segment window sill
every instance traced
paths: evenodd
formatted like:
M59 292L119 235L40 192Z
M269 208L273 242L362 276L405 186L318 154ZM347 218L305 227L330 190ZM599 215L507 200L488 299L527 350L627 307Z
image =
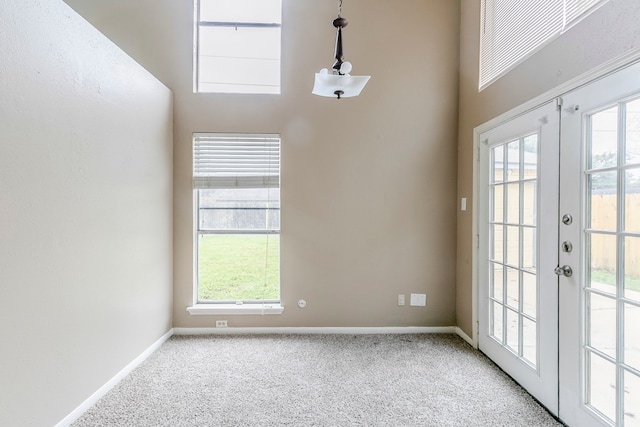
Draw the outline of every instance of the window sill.
M240 305L232 304L197 304L186 308L190 315L278 315L283 313L284 307L278 303L272 303L270 304L244 304Z

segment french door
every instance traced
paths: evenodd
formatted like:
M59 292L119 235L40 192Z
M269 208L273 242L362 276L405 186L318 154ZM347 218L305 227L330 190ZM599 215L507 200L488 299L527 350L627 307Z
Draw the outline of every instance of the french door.
M557 262L558 162L558 138L559 126L557 108L554 101L480 135L479 159L480 163L479 234L480 283L479 292L479 348L522 385L551 411L557 414L558 406L558 337L558 310L557 277L554 272Z
M640 64L635 64L585 85L540 108L515 118L480 135L478 220L479 240L478 259L479 347L553 413L570 426L640 426Z
M560 417L571 426L640 426L640 66L635 65L590 84L563 97L561 136L560 238L561 248L558 265L571 267L573 274L569 277L560 275Z

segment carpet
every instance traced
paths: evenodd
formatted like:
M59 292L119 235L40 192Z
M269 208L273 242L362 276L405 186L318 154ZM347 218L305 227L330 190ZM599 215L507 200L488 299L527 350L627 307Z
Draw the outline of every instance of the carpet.
M398 335L272 335L174 336L75 422L73 426L418 426L557 426L561 425L525 391L488 359L457 336L448 334L402 334Z

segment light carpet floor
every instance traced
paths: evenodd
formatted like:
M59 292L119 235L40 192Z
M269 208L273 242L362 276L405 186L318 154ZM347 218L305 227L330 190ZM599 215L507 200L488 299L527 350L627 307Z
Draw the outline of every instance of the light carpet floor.
M561 425L519 386L484 356L453 334L412 334L408 335L273 335L231 336L174 336L72 425L76 426L413 426L557 426Z

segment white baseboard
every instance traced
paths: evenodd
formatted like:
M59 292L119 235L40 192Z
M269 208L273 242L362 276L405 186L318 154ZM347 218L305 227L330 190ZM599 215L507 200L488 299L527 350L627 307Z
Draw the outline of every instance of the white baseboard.
M477 342L476 342L470 337L460 328L456 326L455 328L454 326L455 332L455 333L469 344L474 348L477 349Z
M124 378L129 374L145 360L173 335L214 335L237 334L404 334L429 333L433 334L442 333L456 334L475 348L475 342L457 326L446 326L444 327L267 327L245 328L173 328L166 333L95 392L73 411L58 423L54 427L66 427L75 421Z
M215 335L238 334L402 334L425 333L450 333L457 334L456 327L449 326L445 327L268 327L246 328L240 327L236 328L232 327L222 328L183 328L177 327L173 329L175 335Z
M130 373L152 354L155 351L169 338L173 335L173 329L171 329L154 343L135 359L126 366L105 384L96 391L72 412L54 426L57 427L64 427L68 426L75 421L125 377Z

